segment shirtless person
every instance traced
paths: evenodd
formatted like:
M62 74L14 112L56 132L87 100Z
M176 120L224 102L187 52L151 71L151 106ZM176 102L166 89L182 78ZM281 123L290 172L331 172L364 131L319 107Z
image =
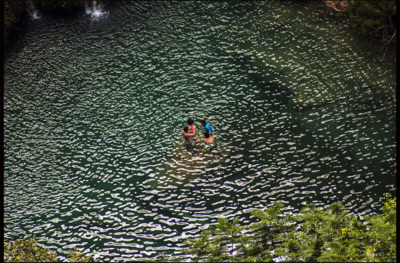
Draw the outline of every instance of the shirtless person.
M209 151L213 149L217 148L217 143L215 143L214 138L213 136L212 136L207 132L204 133L205 139L203 139L203 140L205 144L205 150L203 151Z
M196 133L196 124L195 126L193 120L189 118L187 121L188 125L187 128L188 126L188 132L193 134L194 137ZM194 138L193 136L193 140L196 140L195 136Z
M193 137L194 137L195 134L194 133L190 133L188 128L186 125L182 131L182 133L184 137L185 141L186 149L189 150L190 148L195 146L195 142Z

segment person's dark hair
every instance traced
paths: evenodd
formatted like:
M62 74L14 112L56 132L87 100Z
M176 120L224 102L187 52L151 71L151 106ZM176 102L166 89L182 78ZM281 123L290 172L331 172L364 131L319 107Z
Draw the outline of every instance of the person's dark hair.
M208 132L205 132L204 134L205 138L209 138L209 136L210 136Z
M186 126L182 129L186 132L188 132L188 127Z
M200 123L206 124L206 122L203 118L203 120L200 120Z
M187 121L188 125L192 125L193 124L193 120L189 118L188 120L187 118Z

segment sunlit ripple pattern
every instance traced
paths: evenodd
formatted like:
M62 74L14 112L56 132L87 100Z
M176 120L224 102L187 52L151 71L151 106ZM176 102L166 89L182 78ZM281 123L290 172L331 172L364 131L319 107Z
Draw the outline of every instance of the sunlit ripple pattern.
M27 24L25 33L7 54L5 62L4 129L5 170L4 175L5 241L36 235L40 242L64 255L75 245L104 261L141 260L154 257L159 252L179 253L182 241L197 234L221 217L239 217L244 223L253 220L248 213L256 208L264 208L276 201L284 201L288 213L295 212L309 201L321 206L341 200L349 210L362 216L376 212L383 193L395 190L395 63L380 63L378 49L374 50L367 43L312 4L253 2L182 2L127 2L103 5L106 17L96 21L84 14L56 19L44 16ZM194 118L199 129L198 120L205 118L215 129L219 147L215 152L195 154L184 152L180 132L189 116Z

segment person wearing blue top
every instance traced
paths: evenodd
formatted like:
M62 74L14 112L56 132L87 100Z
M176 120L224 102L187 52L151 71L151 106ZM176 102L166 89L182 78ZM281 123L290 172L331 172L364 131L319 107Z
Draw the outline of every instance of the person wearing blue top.
M214 132L214 131L210 125L206 123L206 122L204 119L200 121L200 123L203 127L205 132L211 135L212 137Z

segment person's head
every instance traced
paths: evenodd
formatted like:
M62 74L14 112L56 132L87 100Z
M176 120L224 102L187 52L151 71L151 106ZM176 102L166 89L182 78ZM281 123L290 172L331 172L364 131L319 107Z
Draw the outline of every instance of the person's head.
M183 128L184 132L188 132L188 127L186 126Z
M208 132L205 132L204 134L205 138L209 138L210 136Z
M188 126L189 125L193 125L193 120L189 118L190 119L187 119Z
M203 126L207 125L206 124L206 122L203 118L203 120L200 120L200 124Z

